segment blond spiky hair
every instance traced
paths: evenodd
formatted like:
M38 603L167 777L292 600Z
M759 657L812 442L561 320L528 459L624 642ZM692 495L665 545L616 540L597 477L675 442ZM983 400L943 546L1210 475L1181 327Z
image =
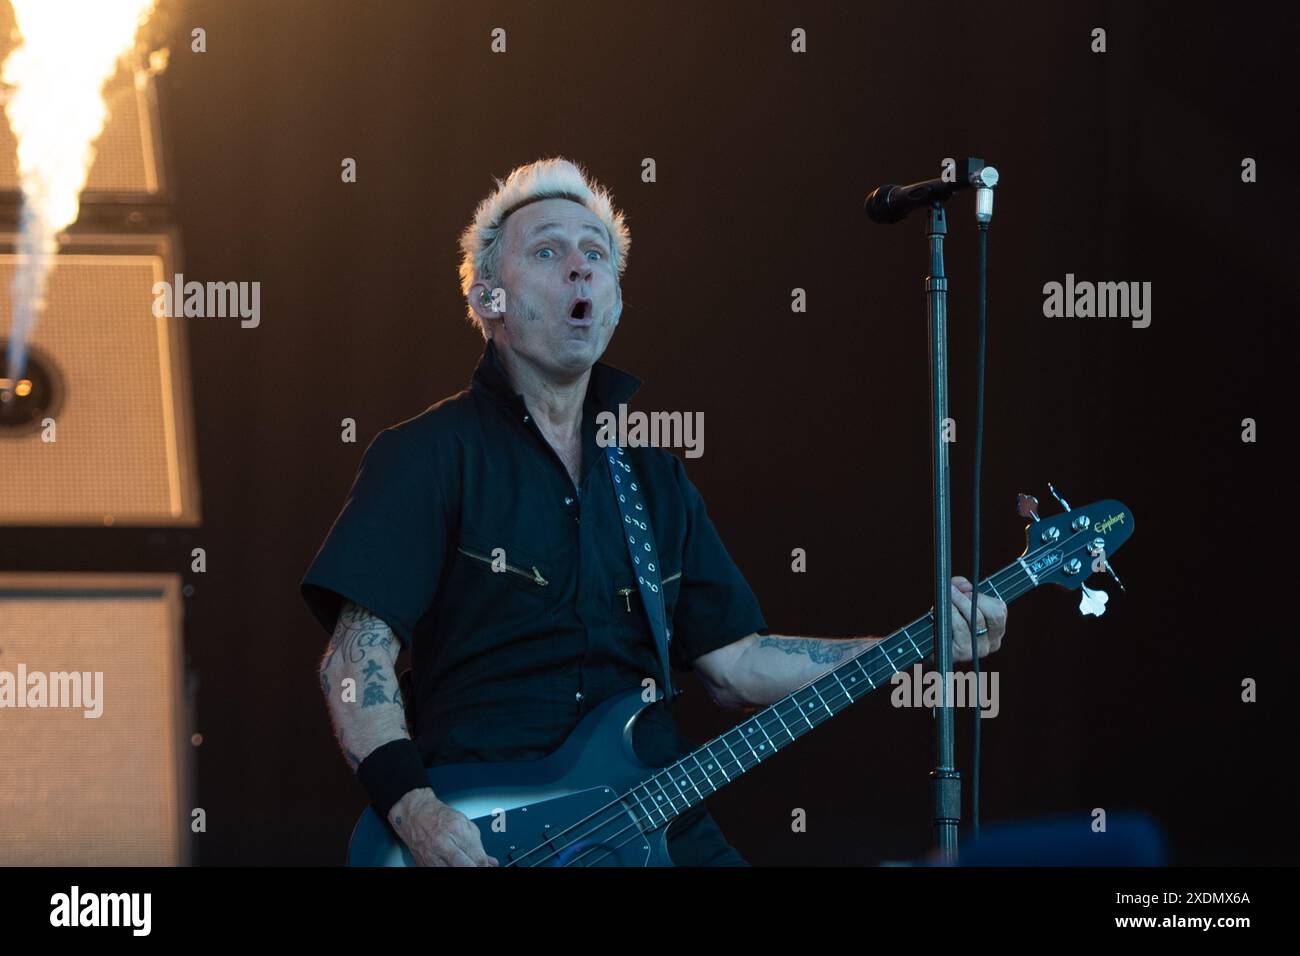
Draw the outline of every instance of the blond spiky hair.
M504 246L504 227L507 217L522 205L547 198L566 198L583 205L600 220L609 235L611 255L619 279L625 269L630 242L630 235L623 214L614 208L610 192L590 178L581 167L559 156L540 160L513 169L504 181L494 178L497 189L478 205L472 221L461 234L459 244L462 255L459 271L462 295L468 297L470 287L477 281L490 281L498 278ZM490 333L467 302L467 315L487 339Z

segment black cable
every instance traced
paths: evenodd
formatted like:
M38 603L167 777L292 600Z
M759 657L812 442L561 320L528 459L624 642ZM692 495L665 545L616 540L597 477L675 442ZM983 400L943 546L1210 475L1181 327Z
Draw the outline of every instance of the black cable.
M980 825L980 807L979 800L981 723L982 703L980 691L980 676L978 638L976 634L977 608L979 594L980 518L980 497L984 400L986 325L987 259L988 222L980 222L978 226L978 307L977 385L974 465L972 595L969 628L971 639L977 705L974 709L973 763L972 774L972 835L978 838Z

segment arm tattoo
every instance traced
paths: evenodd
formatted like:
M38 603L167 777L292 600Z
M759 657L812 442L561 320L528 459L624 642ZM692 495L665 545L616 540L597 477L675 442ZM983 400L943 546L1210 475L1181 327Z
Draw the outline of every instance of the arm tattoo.
M867 642L858 639L836 640L825 640L802 638L783 638L764 636L758 642L759 647L770 647L779 649L787 654L803 654L809 656L813 663L822 664L837 663L857 654Z
M383 621L365 609L345 601L321 669L329 668L337 658L345 663L358 664L367 659L367 651L373 649L390 651L396 639L391 630Z
M386 717L382 708L369 724L352 723L356 718L345 713L349 708L336 706L340 703L332 697L333 684L329 672L336 661L342 674L356 675L363 688L360 706L364 708L402 703L400 694L390 695L386 687L389 674L400 648L395 646L397 639L387 624L367 610L345 600L320 670L321 683L335 723L336 732L347 762L354 772L358 769L363 760L352 748L367 752L366 742L375 729L394 722ZM399 726L405 726L405 716L402 712Z

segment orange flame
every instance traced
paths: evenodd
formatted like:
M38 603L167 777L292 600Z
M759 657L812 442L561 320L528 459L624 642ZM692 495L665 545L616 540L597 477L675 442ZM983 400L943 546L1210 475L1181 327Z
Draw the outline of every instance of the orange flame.
M2 80L10 89L4 108L17 142L18 170L23 197L22 230L19 245L19 267L13 281L13 319L10 338L8 380L19 381L26 359L26 342L44 306L45 286L58 249L57 235L78 219L79 199L95 156L94 144L108 117L102 89L115 72L120 59L134 48L136 32L152 14L158 0L11 0L22 43L4 60Z

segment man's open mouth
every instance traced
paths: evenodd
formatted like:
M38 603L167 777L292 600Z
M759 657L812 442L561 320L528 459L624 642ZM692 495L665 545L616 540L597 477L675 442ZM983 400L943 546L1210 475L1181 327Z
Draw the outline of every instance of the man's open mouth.
M590 318L592 313L592 304L590 300L586 299L579 299L574 302L569 315L571 319L581 320Z

